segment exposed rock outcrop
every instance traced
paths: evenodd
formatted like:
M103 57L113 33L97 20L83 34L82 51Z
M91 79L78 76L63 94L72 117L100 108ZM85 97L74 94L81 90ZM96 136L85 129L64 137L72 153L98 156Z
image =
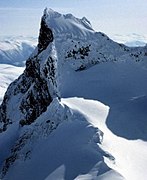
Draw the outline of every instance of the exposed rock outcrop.
M41 25L39 37L38 42L38 52L40 53L41 51L46 49L49 44L49 43L53 42L53 35L52 31L48 26L46 23L47 13L47 9L45 9L44 12L44 14L41 21Z
M56 74L56 57L52 54L53 46L53 34L51 30L46 23L46 13L45 11L41 21L41 25L40 32L38 42L38 46L35 51L31 56L26 62L26 68L23 74L16 80L10 85L4 97L3 102L0 107L0 120L1 124L0 127L0 131L5 131L8 125L14 122L19 121L22 126L30 124L47 109L48 105L52 102L53 96L56 96L56 93L54 91L54 87L56 86L56 82L55 78ZM49 49L47 54L42 53L49 45ZM42 56L46 56L43 59Z

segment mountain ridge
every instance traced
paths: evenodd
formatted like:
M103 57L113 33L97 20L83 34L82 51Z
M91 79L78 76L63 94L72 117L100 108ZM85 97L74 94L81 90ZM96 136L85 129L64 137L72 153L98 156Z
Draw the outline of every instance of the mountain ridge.
M13 173L18 171L12 171L13 166L22 169L15 163L22 160L24 163L29 163L28 159L31 158L31 154L33 150L33 144L37 143L37 137L45 137L51 140L52 134L58 134L58 129L67 123L71 124L71 130L74 131L74 122L85 127L81 133L86 133L86 145L87 152L93 167L98 167L93 165L93 157L101 159L100 171L94 170L98 175L90 175L90 177L105 176L108 178L107 173L114 174L113 179L123 179L120 172L116 167L116 172L113 168L115 158L104 150L101 139L107 135L107 131L104 127L104 132L99 129L99 123L95 128L90 119L98 119L99 122L105 122L108 115L108 109L105 115L106 106L98 105L98 102L89 102L77 99L75 102L71 99L71 107L66 103L62 103L62 98L76 97L77 96L98 101L99 99L104 103L108 103L111 109L120 103L124 106L130 96L137 96L140 92L145 96L146 87L141 80L142 76L146 77L146 71L145 69L146 65L147 47L130 48L122 44L116 43L103 33L94 31L91 27L89 23L85 18L79 19L70 14L63 15L52 10L45 9L41 22L40 34L38 40L38 45L26 62L26 69L22 75L10 85L4 97L0 110L1 134L6 136L9 131L14 128L14 139L9 149L9 153L4 155L4 161L2 167L2 177L7 176L10 178ZM137 86L133 92L134 83L130 83L130 92L126 88L129 83L126 79L127 75L133 81L133 77L129 74L130 69L136 79L141 82L141 91ZM77 168L73 175L71 171L67 179L70 177L75 178L87 172L85 166L78 175ZM78 102L82 104L79 109L71 108ZM124 136L127 134L127 138L132 137L132 133L128 135L123 129L121 132ZM86 103L93 107L94 111L86 109ZM47 175L47 171L38 174L41 178L45 178L44 173ZM108 167L104 160L107 158L112 167ZM90 113L89 118L84 114L86 110ZM95 104L99 108L98 112L94 107ZM138 78L135 72L141 72ZM18 173L17 179L23 176ZM85 129L86 127L89 133L87 135ZM65 128L68 137L68 128ZM45 154L48 158L48 153L46 150ZM76 135L69 134L74 138ZM91 158L90 151L94 156ZM123 88L121 81L125 84ZM79 152L83 151L81 146ZM76 165L70 163L71 167ZM127 92L123 99L123 94ZM37 152L36 145L34 151ZM81 106L85 107L83 111ZM99 111L101 116L97 115ZM133 138L136 132L135 128ZM54 166L58 166L58 162ZM128 177L128 173L124 174ZM84 161L84 156L81 161ZM126 70L126 76L124 73ZM81 141L83 136L81 135ZM25 175L22 177L25 179ZM106 91L104 92L106 86Z

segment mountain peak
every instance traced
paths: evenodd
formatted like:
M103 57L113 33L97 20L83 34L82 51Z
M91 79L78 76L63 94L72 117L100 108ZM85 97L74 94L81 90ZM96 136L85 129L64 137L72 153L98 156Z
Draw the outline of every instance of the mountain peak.
M46 17L50 18L48 17L52 18L56 18L61 16L61 14L57 12L50 8L47 8L47 6L44 10L43 16Z
M89 21L84 17L80 19L81 18L76 18L74 15L70 14L64 14L66 15L57 12L49 8L45 8L44 13L42 18L45 20L47 26L52 30L54 35L57 36L65 34L70 34L74 36L81 36L81 37L89 35L94 33L94 31Z

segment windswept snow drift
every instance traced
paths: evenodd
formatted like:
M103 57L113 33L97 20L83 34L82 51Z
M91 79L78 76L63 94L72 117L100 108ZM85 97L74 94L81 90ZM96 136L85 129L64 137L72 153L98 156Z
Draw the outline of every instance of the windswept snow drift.
M9 171L5 178L10 180L13 179L19 179L23 180L28 179L34 179L38 180L43 179L49 180L58 179L97 179L95 178L104 179L110 179L114 180L123 179L121 175L115 171L109 168L104 161L104 157L108 158L113 163L111 155L104 151L100 146L103 137L103 133L98 127L98 122L104 125L108 112L109 108L100 103L92 101L87 101L83 99L74 98L72 99L63 99L62 104L58 106L59 101L54 101L45 114L38 118L38 122L33 126L38 126L39 128L44 127L44 132L38 131L39 133L39 140L36 140L38 137L33 131L30 139L26 146L21 154L22 157L27 154L25 161L20 160L15 163ZM53 112L56 108L56 117L63 121L55 131L48 136L47 128L45 125L48 120L53 118ZM55 118L56 119L54 114L54 121L56 124ZM29 151L32 147L33 151ZM78 108L76 105L79 104ZM46 137L41 137L46 135ZM65 106L64 104L69 105ZM76 109L73 107L77 107ZM91 107L89 110L89 106ZM84 110L86 113L85 115ZM35 144L34 139L36 142Z
M119 137L112 133L108 127L107 128L106 122L109 117L110 112L108 108L97 101L78 98L69 98L67 99L63 99L62 102L63 102L71 108L83 114L91 125L92 124L93 127L98 127L103 133L103 138L102 143L100 147L106 152L111 154L111 156L107 154L104 155L105 162L106 162L108 166L114 169L118 172L123 175L125 179L129 180L131 179L135 180L140 179L146 180L147 154L147 143L146 143L141 140L132 141ZM107 174L106 179L116 179L113 173L112 177ZM92 179L91 177L88 179ZM117 179L119 179L119 177L116 178ZM129 126L129 121L128 124Z

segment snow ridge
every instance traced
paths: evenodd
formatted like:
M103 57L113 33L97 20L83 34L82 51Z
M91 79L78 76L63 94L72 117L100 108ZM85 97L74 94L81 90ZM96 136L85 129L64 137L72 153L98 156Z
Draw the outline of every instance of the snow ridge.
M94 32L91 25L89 21L84 17L81 19L79 19L75 17L71 14L68 14L64 15L54 11L51 9L46 9L45 8L44 15L46 18L46 24L47 24L49 28L51 28L55 37L59 35L60 34L65 35L63 34L67 34L71 36L78 37L80 36L84 38L85 36L89 36L93 34Z

